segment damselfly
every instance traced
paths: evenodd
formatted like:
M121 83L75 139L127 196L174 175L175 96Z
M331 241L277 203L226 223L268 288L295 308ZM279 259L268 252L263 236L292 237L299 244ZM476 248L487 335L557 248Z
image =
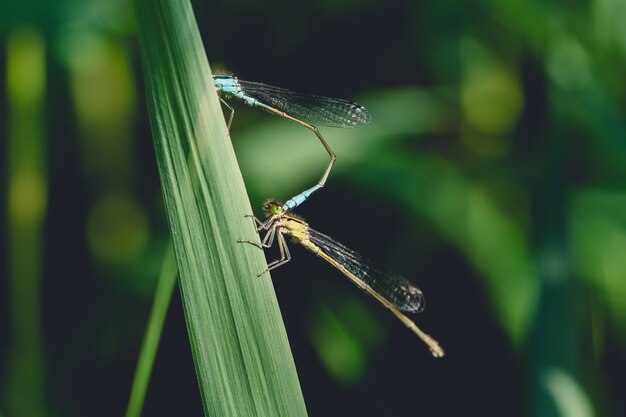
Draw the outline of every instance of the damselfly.
M313 95L300 94L286 89L260 83L241 80L231 75L218 74L213 76L215 86L220 94L220 99L231 112L227 123L229 130L234 116L234 108L228 104L224 98L236 98L251 106L255 106L300 124L313 132L318 138L330 156L330 162L321 178L315 186L288 200L283 206L284 210L288 211L298 206L308 199L311 194L324 186L336 160L336 156L315 125L349 128L370 123L370 115L365 107L347 100Z
M404 313L418 313L424 310L425 304L424 297L421 290L404 277L381 269L372 265L360 255L329 237L312 229L303 219L294 215L287 213L282 204L274 200L266 200L264 207L267 217L264 222L253 216L258 231L266 230L267 232L260 243L247 240L239 242L252 244L262 249L271 247L276 238L281 257L268 264L268 269L258 276L285 263L292 259L284 236L290 236L293 240L320 257L339 270L352 282L384 305L425 343L435 357L443 357L444 352L436 340L424 332L411 320Z

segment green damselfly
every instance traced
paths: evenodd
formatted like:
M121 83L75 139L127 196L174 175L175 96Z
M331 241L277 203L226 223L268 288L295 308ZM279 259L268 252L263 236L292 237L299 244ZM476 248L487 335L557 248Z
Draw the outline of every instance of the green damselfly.
M267 231L260 243L247 240L239 242L249 243L262 249L271 247L276 239L282 257L269 263L267 272L289 261L291 257L285 238L288 236L339 270L351 281L386 307L427 345L434 357L444 357L444 351L436 340L424 332L411 320L404 313L418 313L424 310L425 303L423 294L421 290L404 277L384 270L374 266L360 255L340 243L325 235L312 229L302 218L289 213L284 209L284 205L274 200L267 200L263 206L267 216L265 222L253 217L258 231Z
M234 108L227 103L222 96L226 98L235 98L251 106L258 107L304 126L315 134L326 150L330 157L330 163L316 185L290 199L284 203L283 207L287 212L298 206L308 199L312 193L324 186L336 160L336 156L320 132L315 125L347 128L366 124L370 122L371 117L366 108L349 100L297 93L287 89L256 82L241 80L231 75L219 74L213 76L215 86L220 95L220 99L230 111L227 125L229 130L234 116Z

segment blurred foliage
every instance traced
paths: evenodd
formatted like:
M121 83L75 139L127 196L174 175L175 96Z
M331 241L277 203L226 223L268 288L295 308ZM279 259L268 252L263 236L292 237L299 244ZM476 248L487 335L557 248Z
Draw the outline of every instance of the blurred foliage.
M626 415L622 388L626 383L626 267L622 255L626 246L626 88L622 78L626 67L626 4L622 1L552 2L501 0L414 2L403 0L265 2L223 1L193 3L210 65L228 68L240 77L310 93L353 98L371 109L373 124L355 130L320 128L339 158L325 188L298 210L311 224L386 268L406 275L425 291L428 309L416 320L445 347L448 357L434 362L406 329L314 256L294 248L292 261L274 274L274 281L310 415L458 415L559 416ZM0 5L2 100L0 104L1 156L2 225L0 299L0 408L8 417L27 415L25 406L38 405L50 415L120 415L126 406L137 354L168 235L148 125L133 13L129 2L67 1L57 3L8 1ZM259 206L268 195L284 200L314 183L326 165L326 153L302 127L238 105L231 134L251 200ZM146 402L145 415L202 413L179 300L174 298ZM28 396L34 383L17 383L15 369L41 379L40 400ZM15 231L21 219L35 215L29 234ZM17 251L16 237L31 242ZM36 343L41 351L21 349Z

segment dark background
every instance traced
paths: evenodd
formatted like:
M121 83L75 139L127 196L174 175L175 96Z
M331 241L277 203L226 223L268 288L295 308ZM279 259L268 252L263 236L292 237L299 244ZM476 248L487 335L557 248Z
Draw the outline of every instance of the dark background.
M625 103L626 9L617 1L573 2L344 0L255 2L251 0L193 3L211 68L225 68L240 77L309 93L355 99L371 109L372 125L351 130L320 128L339 158L327 186L297 211L314 227L355 249L377 264L407 276L425 292L428 309L414 320L446 348L447 357L437 361L394 317L347 282L341 274L301 248L292 248L293 260L272 274L310 416L623 416L626 363L626 142ZM148 123L132 3L125 1L4 2L0 7L0 135L0 218L0 416L110 416L124 413L151 299L169 237ZM325 166L325 153L309 132L257 110L238 106L231 134L253 205L259 207L268 195L284 200L315 183ZM178 293L172 301L143 415L147 416L203 414Z

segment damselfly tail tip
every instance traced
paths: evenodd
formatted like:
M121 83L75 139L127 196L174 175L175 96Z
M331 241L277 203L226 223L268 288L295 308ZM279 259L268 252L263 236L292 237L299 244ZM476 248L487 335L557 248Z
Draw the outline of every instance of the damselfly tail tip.
M433 344L429 344L429 348L433 357L437 358L441 358L445 356L445 352L444 351L434 339L432 340Z
M433 357L438 358L442 358L445 354L443 348L439 345L438 341L419 329L417 333L420 338L428 347Z

